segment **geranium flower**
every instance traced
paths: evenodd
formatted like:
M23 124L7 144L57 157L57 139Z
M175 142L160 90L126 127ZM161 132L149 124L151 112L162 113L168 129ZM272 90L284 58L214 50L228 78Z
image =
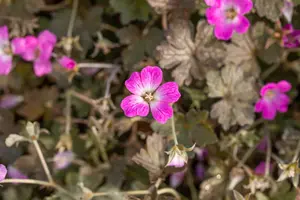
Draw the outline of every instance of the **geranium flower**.
M27 36L23 38L16 38L12 40L12 44L16 47L16 51L15 53L21 56L24 60L29 61L33 61L34 63L34 71L36 76L42 76L47 74L51 72L52 70L52 65L50 60L52 55L52 52L55 46L57 39L55 35L49 31L45 30L38 35L38 37L32 36Z
M219 39L223 40L227 40L231 38L234 31L241 34L246 32L250 26L250 22L248 20L244 15L251 11L253 4L251 0L205 0L206 4L211 7L206 10L206 16L209 24L215 26L215 31L214 29L215 36Z
M0 181L4 180L6 176L7 172L7 170L5 166L1 164L0 165Z
M121 107L124 111L125 115L129 117L140 116L144 117L148 115L150 109L153 116L156 121L163 124L167 122L167 120L173 116L173 110L171 104L176 102L181 96L179 92L177 83L173 82L167 82L160 86L163 76L162 70L158 67L146 66L148 67L143 68L141 72L133 72L129 79L125 81L125 85L128 90L133 94L123 99L121 103Z
M292 25L293 24L288 24L284 26L282 30L282 45L287 48L296 48L300 46L300 30L295 30Z
M55 155L53 161L54 161L54 165L55 169L59 169L59 170L67 168L67 167L71 164L75 157L74 153L71 151L63 151L65 152L60 152Z
M61 57L58 61L61 66L69 70L73 70L76 66L77 65L76 61L66 56L62 56L64 57Z
M193 151L194 147L195 149L195 143L192 147L188 148L187 148L180 144L173 146L170 151L166 152L169 156L168 161L166 167L182 168L185 167L188 161L188 157L187 152Z
M263 161L259 163L254 170L254 173L257 175L264 175L266 170L266 162ZM270 164L269 167L270 172L272 170L273 164Z
M284 93L288 92L291 88L291 84L288 82L283 80L277 83L269 83L262 87L260 91L261 99L256 103L255 108L255 112L262 112L263 118L268 120L272 120L275 118L276 114L277 111L281 113L287 112L288 106L288 105L290 101L289 97Z
M170 177L170 183L171 187L176 188L183 182L185 176L186 170L178 172L172 174Z

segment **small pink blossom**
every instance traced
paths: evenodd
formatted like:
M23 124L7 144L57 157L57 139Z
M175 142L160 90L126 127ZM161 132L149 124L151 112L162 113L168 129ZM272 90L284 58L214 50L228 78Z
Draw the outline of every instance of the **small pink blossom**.
M178 172L172 174L170 177L170 183L171 187L176 188L183 182L185 176L186 170Z
M59 169L64 169L68 167L71 164L75 157L74 153L71 151L63 151L65 152L60 152L55 155L53 160L54 162L54 166L55 168L61 170Z
M209 24L215 26L214 33L217 38L223 40L227 40L231 38L234 31L238 33L242 34L247 32L250 26L250 22L248 20L244 15L250 12L253 6L252 0L205 0L206 4L210 6L206 11L206 16Z
M62 56L64 57L61 57L58 61L61 66L69 70L73 70L76 66L77 65L76 61L75 61L72 59L66 56Z
M266 163L263 161L259 163L259 166L258 164L254 170L254 173L257 175L264 175L265 173L266 167ZM270 163L269 170L271 171L273 167L272 163L271 165Z
M284 3L284 7L282 9L282 13L286 19L288 23L291 23L293 14L294 5L292 1L290 0L285 0Z
M272 120L275 118L276 114L277 111L281 113L285 113L288 109L288 105L290 101L289 97L285 94L286 92L290 91L291 87L290 83L284 80L277 83L269 83L262 87L260 91L261 99L256 103L255 108L255 112L262 112L263 119Z
M300 46L300 30L296 30L294 29L292 24L288 24L284 26L282 30L282 45L287 48L296 48Z
M16 168L12 166L8 166L8 177L15 179L28 179L28 176L27 176L19 170Z
M0 165L0 181L4 180L6 176L7 172L7 170L5 166L1 164Z
M184 167L187 162L187 160L179 154L176 153L170 161L166 166L178 168L180 168Z
M123 99L121 103L121 107L123 110L126 116L130 117L139 116L147 116L150 109L153 116L156 121L163 124L167 122L167 120L173 116L173 110L171 104L176 102L181 96L179 92L177 83L173 82L167 82L160 86L163 76L162 70L158 67L146 66L148 67L143 68L141 72L133 72L129 79L125 81L125 85L128 90L133 94Z
M52 52L55 46L57 39L55 35L47 30L45 30L38 35L38 37L32 36L27 36L23 38L15 38L11 41L15 48L14 52L22 57L24 60L29 61L33 61L34 63L34 69L35 75L40 77L49 73L52 71L52 65L50 60L52 55Z

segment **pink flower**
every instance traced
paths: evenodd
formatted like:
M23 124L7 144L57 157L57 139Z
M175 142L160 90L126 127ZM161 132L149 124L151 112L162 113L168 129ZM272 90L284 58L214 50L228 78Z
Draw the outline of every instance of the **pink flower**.
M12 52L10 44L9 39L8 29L7 26L3 26L1 27L0 28L0 75L8 75L10 72L12 68Z
M292 25L293 24L288 24L284 26L282 30L282 42L284 47L289 48L296 48L300 46L300 30L295 30Z
M187 162L187 161L184 156L179 155L181 154L175 153L171 160L170 160L166 166L171 167L180 168L184 167Z
M58 61L61 66L69 70L72 70L76 67L77 63L72 59L66 56L62 56L64 57L61 57Z
M286 19L288 23L291 23L292 19L293 12L294 6L293 2L290 0L285 0L284 3L284 7L282 9L282 13Z
M41 32L38 37L32 36L27 36L23 38L15 38L12 40L12 44L13 44L15 48L14 52L22 57L24 60L29 61L33 61L34 63L34 71L37 77L38 76L42 76L51 72L52 70L52 65L50 59L57 40L55 35L47 30Z
M173 82L167 82L160 86L163 76L162 70L158 67L146 66L148 67L143 68L141 72L133 72L129 79L125 81L125 85L128 90L133 94L123 99L121 103L121 107L123 110L126 116L130 117L139 116L147 116L150 109L153 116L156 121L163 124L167 122L167 120L173 116L173 110L170 104L176 102L181 96L179 92L177 83Z
M259 166L258 164L254 170L254 173L257 175L264 175L265 173L266 167L266 163L263 161L259 163ZM273 167L272 163L271 165L270 163L269 170L271 171Z
M171 187L175 188L177 187L183 182L185 175L186 170L178 172L172 174L170 177L170 183Z
M74 153L71 151L63 151L65 152L60 152L55 155L53 161L54 159L55 168L58 169L64 169L66 168L71 164L75 157Z
M5 166L1 164L0 165L0 181L4 180L6 176L7 172L7 170Z
M216 26L214 30L215 36L219 39L223 40L227 40L232 37L233 31L235 31L242 34L246 32L250 26L250 22L248 20L244 15L250 12L253 6L252 0L205 0L206 4L211 7L206 10L206 16L209 24Z
M290 101L289 97L285 94L286 92L290 91L291 87L290 83L284 80L277 83L269 83L262 87L260 91L261 99L256 103L255 108L255 112L262 112L263 118L268 120L272 120L275 118L276 114L277 111L281 113L287 112L288 106L288 105Z
M8 175L10 178L17 179L28 179L28 176L27 176L21 172L21 171L16 168L12 166L8 166Z

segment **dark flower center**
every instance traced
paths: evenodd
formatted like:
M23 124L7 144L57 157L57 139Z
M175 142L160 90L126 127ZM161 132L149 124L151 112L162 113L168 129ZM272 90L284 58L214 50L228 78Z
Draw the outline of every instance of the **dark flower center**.
M143 95L144 100L148 102L148 103L154 100L154 97L152 93L148 92L146 92L145 95Z
M231 9L227 9L226 12L226 18L230 20L236 19L235 18L237 15L237 13L235 9L233 8L229 8Z

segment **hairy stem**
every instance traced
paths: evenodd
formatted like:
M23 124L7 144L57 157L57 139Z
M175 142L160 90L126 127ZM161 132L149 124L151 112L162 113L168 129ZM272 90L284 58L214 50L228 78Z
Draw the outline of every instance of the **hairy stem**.
M300 141L299 139L297 146L297 148L296 148L294 156L292 161L294 162L298 159L300 150Z
M30 184L35 185L39 185L47 187L51 187L54 188L59 191L66 194L73 199L76 200L76 198L72 196L69 192L60 186L56 184L53 181L52 183L50 182L43 181L31 179L4 179L4 180L0 182L0 184L13 183Z
M171 194L177 199L175 200L180 200L181 198L179 194L172 188L164 188L157 191L158 196L159 195L166 194ZM135 195L137 196L151 194L149 190L134 190L136 191L131 191L121 192L122 194L129 195ZM112 193L110 192L100 192L98 193L93 193L93 197L106 196L108 196Z
M175 145L178 145L178 143L175 127L175 122L174 115L171 119L172 131L173 138Z
M72 121L71 110L71 91L67 91L66 94L66 121L65 130L65 134L70 135L71 125Z
M187 171L187 183L190 190L191 195L192 199L193 200L197 200L198 198L197 189L195 187L194 182L193 175L191 171L191 166L189 166L189 169Z
M271 143L270 134L268 130L267 135L267 153L266 160L265 173L265 177L269 176L270 170L271 155L272 155Z
M79 0L73 0L72 12L71 13L69 24L67 32L67 37L72 37L72 34L75 23L77 12L78 8Z
M48 180L52 185L54 182L54 181L51 174L46 162L40 147L37 140L33 140L33 143L38 155L40 160L42 164L42 166L48 179Z
M118 67L118 65L107 63L79 63L78 66L78 68L97 68L101 69L110 68Z

